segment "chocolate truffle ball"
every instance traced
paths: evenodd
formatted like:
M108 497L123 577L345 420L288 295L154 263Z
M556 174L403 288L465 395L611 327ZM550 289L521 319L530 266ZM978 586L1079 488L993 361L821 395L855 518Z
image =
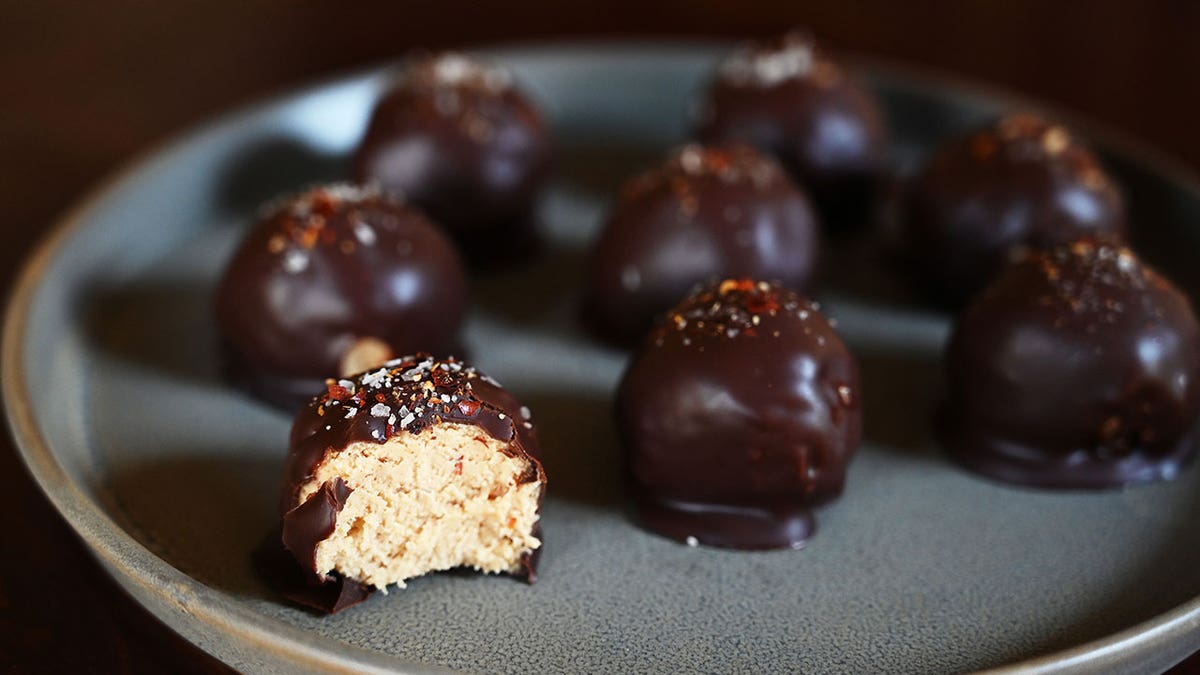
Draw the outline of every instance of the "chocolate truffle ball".
M747 145L731 144L713 147L685 146L661 165L627 182L593 250L587 289L588 320L598 334L620 344L632 344L648 330L656 315L674 306L695 284L715 277L742 276L778 280L793 288L804 288L812 276L818 252L818 226L804 192L795 185L776 162Z
M373 367L394 356L420 350L444 353L455 347L458 328L466 307L467 287L464 270L453 244L421 212L376 190L336 185L315 188L270 207L237 249L217 289L215 306L217 321L224 344L229 374L252 392L279 405L294 408L321 390L325 378Z
M970 469L999 480L1042 487L1100 488L1173 477L1195 452L1194 429L1200 409L1200 327L1187 298L1124 247L1088 240L1036 253L1009 268L965 310L948 347L948 391L941 426L947 450Z
M721 63L698 112L696 134L703 141L743 140L777 157L799 182L811 192L830 232L849 231L869 222L877 195L885 183L888 160L886 118L874 96L805 31L794 31L779 37L741 48Z
M730 279L700 287L656 325L634 357L619 386L616 411L630 482L640 521L648 529L686 543L745 549L799 548L815 530L811 509L841 495L846 468L861 438L860 382L857 362L812 302L774 283Z
M422 208L434 221L448 229L468 256L482 264L499 263L524 251L532 241L534 203L550 167L551 151L546 128L534 104L516 88L510 71L460 54L449 53L415 60L404 69L396 83L375 106L365 135L353 158L354 177L361 182L375 181Z
M333 612L382 589L431 572L466 566L485 573L509 573L532 581L541 540L537 525L547 477L538 459L535 432L528 410L494 380L459 361L421 354L390 361L380 368L327 383L326 390L299 413L293 425L281 496L283 542L315 586L332 585L337 591L326 609Z
M1124 237L1126 226L1122 195L1091 152L1062 127L1025 113L1003 118L995 124L944 144L932 157L909 187L901 220L902 235L914 276L938 301L959 307L994 278L1019 246L1047 248L1087 236Z

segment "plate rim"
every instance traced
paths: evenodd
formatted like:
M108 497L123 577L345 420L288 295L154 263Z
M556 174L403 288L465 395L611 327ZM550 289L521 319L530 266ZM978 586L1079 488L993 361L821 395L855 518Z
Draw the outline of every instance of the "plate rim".
M131 156L57 218L26 256L7 296L0 347L0 392L11 437L20 458L41 491L113 579L169 629L179 631L172 619L202 622L209 630L236 634L237 639L293 666L329 672L395 672L398 667L413 672L437 668L354 646L251 611L226 600L224 593L190 577L152 552L106 514L100 502L87 496L62 468L52 447L41 434L28 391L23 363L26 350L25 336L34 298L62 249L85 226L97 207L149 170L206 135L289 101L339 85L381 76L404 60L400 57L361 68L339 72L297 86L283 87L205 119ZM1047 103L1004 87L925 67L849 52L846 57L855 70L928 89L950 89L963 95L995 102L1006 108L1041 111L1079 131L1093 144L1149 169L1200 199L1200 174L1167 152L1064 106ZM1200 595L1172 609L1115 633L1062 650L983 671L990 673L1056 673L1132 665L1161 646L1181 642L1190 635L1200 648ZM614 57L636 52L683 55L719 52L736 43L726 40L571 39L489 44L470 51L502 59L524 55L569 54L576 58ZM140 593L152 594L163 606L151 606ZM184 634L188 640L217 657L209 647ZM170 617L172 611L190 618Z

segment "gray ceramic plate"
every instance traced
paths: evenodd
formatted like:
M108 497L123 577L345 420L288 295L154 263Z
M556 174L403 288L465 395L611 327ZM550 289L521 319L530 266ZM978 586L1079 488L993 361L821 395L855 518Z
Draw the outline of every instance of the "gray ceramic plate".
M820 531L807 549L798 552L742 553L682 546L635 529L623 511L608 402L625 357L589 342L573 323L581 257L618 180L681 138L689 100L720 48L624 46L518 49L495 52L545 105L562 144L562 175L543 212L551 251L529 269L478 284L466 336L478 364L518 393L538 414L552 489L543 514L548 539L538 585L530 587L506 578L443 573L334 617L315 617L281 602L254 576L249 554L274 524L273 499L290 419L234 393L218 379L207 296L224 261L259 201L310 182L339 176L386 73L352 77L272 101L219 121L154 154L100 190L64 221L28 264L9 310L4 338L4 395L17 441L37 481L107 569L134 597L187 638L237 668L251 671L450 668L478 671L958 671L1016 664L1037 672L1162 669L1200 646L1200 470L1187 471L1177 482L1103 494L1053 494L1002 487L964 474L947 464L929 443L928 422L938 392L938 352L949 325L944 317L912 307L866 250L842 252L825 298L865 367L867 435L842 500L819 514ZM1130 191L1143 249L1193 294L1200 290L1200 195L1197 183L1129 146L1092 134ZM908 166L933 140L980 121L1015 101L884 68L865 68L886 103L897 134L897 162Z

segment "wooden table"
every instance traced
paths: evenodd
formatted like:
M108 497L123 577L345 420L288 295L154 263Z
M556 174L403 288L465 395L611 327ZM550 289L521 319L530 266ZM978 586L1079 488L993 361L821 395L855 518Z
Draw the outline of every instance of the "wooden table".
M860 0L817 0L747 4L730 0L579 0L570 3L330 1L289 2L282 0L139 2L8 1L0 4L0 84L0 203L6 207L0 234L0 282L6 289L21 258L61 212L104 175L171 134L229 108L316 78L396 57L417 46L435 48L504 42L591 37L730 37L773 34L793 25L808 25L837 46L997 83L1081 111L1164 149L1195 168L1200 166L1200 132L1196 126L1200 64L1200 4L1189 0L1132 2L1013 0L991 2ZM222 672L225 668L173 634L123 594L98 567L27 476L8 439L0 437L0 531L6 535L0 559L0 667L7 671Z

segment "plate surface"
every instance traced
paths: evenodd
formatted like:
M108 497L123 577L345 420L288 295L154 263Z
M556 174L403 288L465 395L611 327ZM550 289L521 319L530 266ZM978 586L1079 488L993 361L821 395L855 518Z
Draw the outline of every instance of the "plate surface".
M467 574L436 574L335 617L316 617L279 601L254 574L249 555L277 521L273 506L290 419L231 391L218 377L208 298L222 265L260 201L311 182L339 177L387 73L375 72L303 91L225 118L154 154L103 189L69 217L29 264L10 306L4 342L4 393L14 434L37 481L118 581L171 627L236 668L250 671L449 668L477 671L702 671L945 672L1019 664L1037 670L1149 670L1173 664L1200 645L1200 470L1187 470L1177 482L1101 494L1057 494L1002 487L962 473L939 456L929 437L929 419L939 394L939 355L949 320L909 301L868 244L830 252L824 300L864 366L866 440L850 472L844 499L819 513L819 533L802 552L743 553L682 546L634 528L621 500L610 397L626 356L590 342L575 323L582 258L619 180L683 138L688 105L721 48L618 45L514 49L493 52L545 106L561 145L561 174L542 211L550 251L528 268L476 282L466 336L476 363L511 389L535 411L552 486L543 514L547 541L538 585ZM1129 192L1141 250L1194 296L1200 297L1200 193L1192 179L1122 142L1091 136ZM946 82L870 65L863 72L885 100L895 130L897 167L910 167L932 143L1020 103Z

